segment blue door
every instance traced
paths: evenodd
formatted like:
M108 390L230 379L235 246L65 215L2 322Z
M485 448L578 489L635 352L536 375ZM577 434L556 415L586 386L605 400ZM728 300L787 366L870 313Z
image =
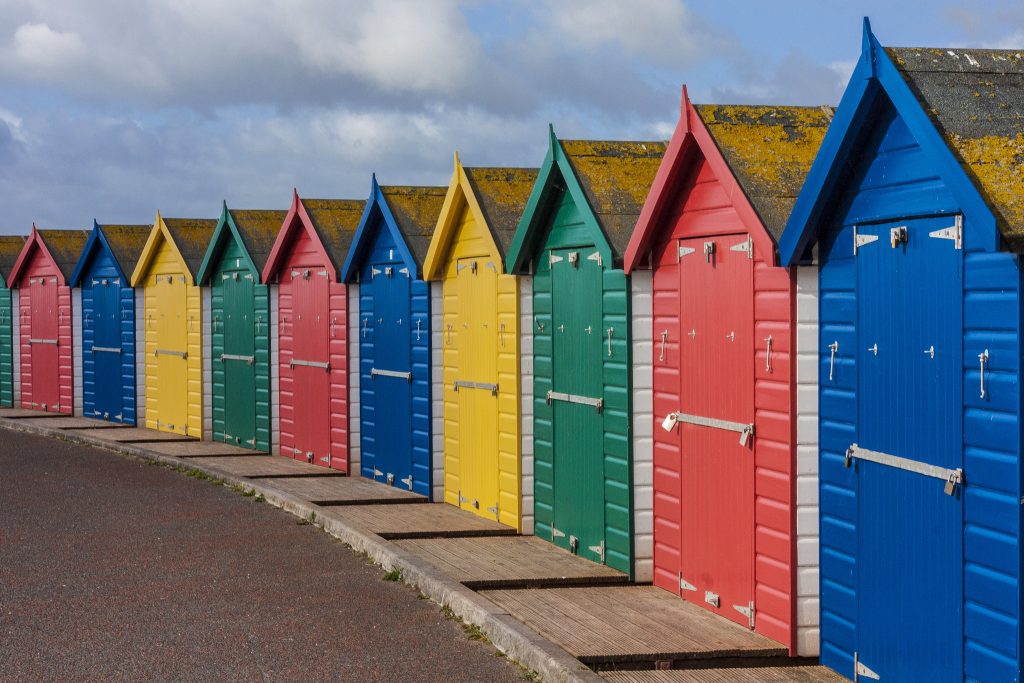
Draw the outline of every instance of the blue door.
M123 384L121 354L121 313L120 309L121 283L118 278L98 278L92 280L93 312L93 359L95 395L94 400L94 416L100 418L119 422L123 420Z
M951 216L856 227L858 349L857 440L848 460L855 473L858 534L857 558L857 656L860 681L878 677L883 681L961 681L963 677L963 484L954 485L963 465L962 426L963 392L963 273L957 221Z
M411 305L409 270L401 263L390 262L371 265L374 321L373 326L373 363L369 379L372 383L374 407L374 448L373 475L376 480L413 490L412 411Z

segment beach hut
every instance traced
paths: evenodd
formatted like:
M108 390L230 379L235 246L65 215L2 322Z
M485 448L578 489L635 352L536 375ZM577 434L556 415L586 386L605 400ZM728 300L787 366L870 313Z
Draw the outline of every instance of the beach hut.
M229 209L226 203L197 275L198 285L210 288L210 335L208 363L210 371L209 407L213 440L270 452L272 432L271 409L271 289L262 282L262 272L287 212L274 210L249 210Z
M69 282L79 256L89 236L88 230L38 230L34 225L11 271L8 284L18 290L20 405L24 408L69 414L74 413L76 393L76 371L81 369L75 360L73 311L77 309L73 301L80 293L70 287Z
M142 289L144 298L144 319L140 321L144 340L145 369L143 382L146 411L144 424L147 428L201 438L203 434L203 296L196 280L198 269L217 224L215 219L164 218L158 213L130 280L131 287Z
M571 552L631 574L634 568L635 542L633 447L631 424L632 385L631 284L622 267L624 251L665 150L663 142L560 140L549 130L549 148L507 254L506 267L510 273L532 277L533 324L522 332L533 337L533 471L535 534ZM639 549L642 560L650 559L649 543Z
M830 121L832 109L821 107L694 105L684 90L679 121L626 253L627 273L653 270L653 411L637 418L656 424L653 473L654 584L789 646L794 656L818 654L815 430L810 428L804 448L798 448L801 410L813 402L813 377L809 377L811 402L798 393L798 321L813 330L814 314L798 319L798 273L779 264L776 244ZM815 415L811 410L803 412L813 426Z
M503 259L537 176L536 168L464 168L456 154L453 176L424 263L424 279L442 281L442 347L444 439L444 501L528 533L532 530L533 500L523 498L521 455L523 445L520 379L522 374L520 340L521 289L517 277L506 272Z
M360 469L363 476L430 497L435 486L441 487L442 458L435 456L432 419L431 286L422 279L422 263L447 192L447 187L381 186L373 176L371 192L342 270L341 279L359 292L353 348L358 354L358 395L359 417Z
M263 270L263 282L279 286L278 324L279 328L279 410L280 454L349 473L348 326L348 306L346 286L338 280L353 235L367 203L361 200L301 199L295 191L291 206L282 224Z
M14 322L17 316L12 313L15 309L11 290L8 285L8 279L14 264L24 245L25 239L20 236L0 236L0 407L13 407L15 399L14 387L15 381L14 350Z
M860 680L1017 681L1021 670L1021 277L1020 254L1024 249L1024 217L1021 113L1024 109L1024 61L1021 50L882 48L865 20L862 54L779 242L782 264L815 263L819 266L819 376L821 600L821 662L849 677Z
M87 417L134 425L136 421L136 310L135 291L129 286L129 275L137 262L150 232L150 225L100 225L94 221L94 227L80 255L71 278L71 286L81 290L81 306L77 314L80 318L82 371L82 414Z

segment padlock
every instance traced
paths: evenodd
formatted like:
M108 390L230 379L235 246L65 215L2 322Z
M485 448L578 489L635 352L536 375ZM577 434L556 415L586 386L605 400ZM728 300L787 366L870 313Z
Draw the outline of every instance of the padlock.
M753 429L752 425L749 425L741 431L739 442L741 446L745 447L753 433Z
M668 414L662 423L662 428L666 431L671 432L675 427L678 421L677 414L673 412L673 413Z
M958 472L952 472L949 476L945 484L944 489L944 493L949 496L953 496L955 492L958 478Z
M853 456L852 447L847 449L844 459L844 467L849 468L851 467L852 463Z

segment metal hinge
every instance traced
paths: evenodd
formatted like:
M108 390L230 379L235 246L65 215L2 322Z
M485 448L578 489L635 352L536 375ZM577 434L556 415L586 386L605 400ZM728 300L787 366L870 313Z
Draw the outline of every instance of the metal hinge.
M955 222L953 226L929 232L929 237L941 239L949 239L954 241L954 248L958 250L962 250L962 215L958 214L955 218Z
M556 263L564 260L564 257L558 256L553 253L549 253L549 267Z
M879 239L878 235L870 235L872 234L863 235L859 234L856 226L853 227L854 245L853 251L855 256L857 254L859 248L867 244L875 242Z
M403 275L408 276L410 275L410 270L406 267L402 267L404 268L400 268L398 272Z
M324 462L325 463L329 466L331 463L331 455L328 453L327 455L320 458L319 457L320 462Z
M383 272L379 269L375 268L371 268L371 277L381 274Z
M551 529L551 533L552 539L559 537L565 537L565 533L559 530L552 525Z
M733 605L733 609L734 609L741 614L747 617L748 621L748 625L750 629L753 629L755 624L755 615L754 602L752 601L745 605Z
M254 446L256 445L256 441L254 437L253 439L246 440L245 443Z
M752 238L748 235L746 240L730 247L730 251L741 252L745 252L750 260L753 258L753 249Z
M599 545L593 546L589 546L588 550L598 555L600 558L602 565L605 561L605 541L602 540Z
M598 266L603 266L603 262L602 257L600 252L594 252L587 257L587 260L595 261Z
M696 252L696 248L679 246L677 252L677 262L684 256L691 254Z
M471 273L475 274L477 270L477 261L472 261L468 264L457 264L456 271L457 274L461 272L463 269L468 268L470 269Z
M380 476L383 476L384 473L375 467L373 470L373 474L375 479Z
M469 499L461 494L461 490L458 493L458 500L460 504L462 503L469 502Z
M413 490L413 479L412 475L407 477L400 480L400 482L406 485L409 490Z
M876 680L880 680L880 675L876 673L859 661L859 653L855 651L854 654L854 682L859 681L862 677L867 679Z
M492 514L497 518L499 513L499 508L498 504L494 504L496 505L491 507L486 508L486 511L491 513Z
M678 583L680 590L684 590L694 592L698 591L697 590L696 586L688 582L682 578L681 572L678 572L677 575L678 579Z
M717 608L721 607L720 606L720 595L712 591L705 591L705 602Z

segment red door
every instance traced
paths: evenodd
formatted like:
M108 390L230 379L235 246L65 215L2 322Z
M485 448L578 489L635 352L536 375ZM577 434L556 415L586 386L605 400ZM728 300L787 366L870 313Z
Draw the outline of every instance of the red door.
M58 344L58 286L56 277L47 276L29 278L31 307L30 334L32 373L32 407L49 411L58 411L60 398Z
M680 495L680 594L686 599L750 627L754 594L754 377L753 304L751 244L746 234L679 240L680 402L675 429L679 439Z
M299 266L290 271L293 308L293 354L292 359L294 414L294 458L326 467L330 467L330 426L329 421L330 397L329 332L329 272L321 266Z

